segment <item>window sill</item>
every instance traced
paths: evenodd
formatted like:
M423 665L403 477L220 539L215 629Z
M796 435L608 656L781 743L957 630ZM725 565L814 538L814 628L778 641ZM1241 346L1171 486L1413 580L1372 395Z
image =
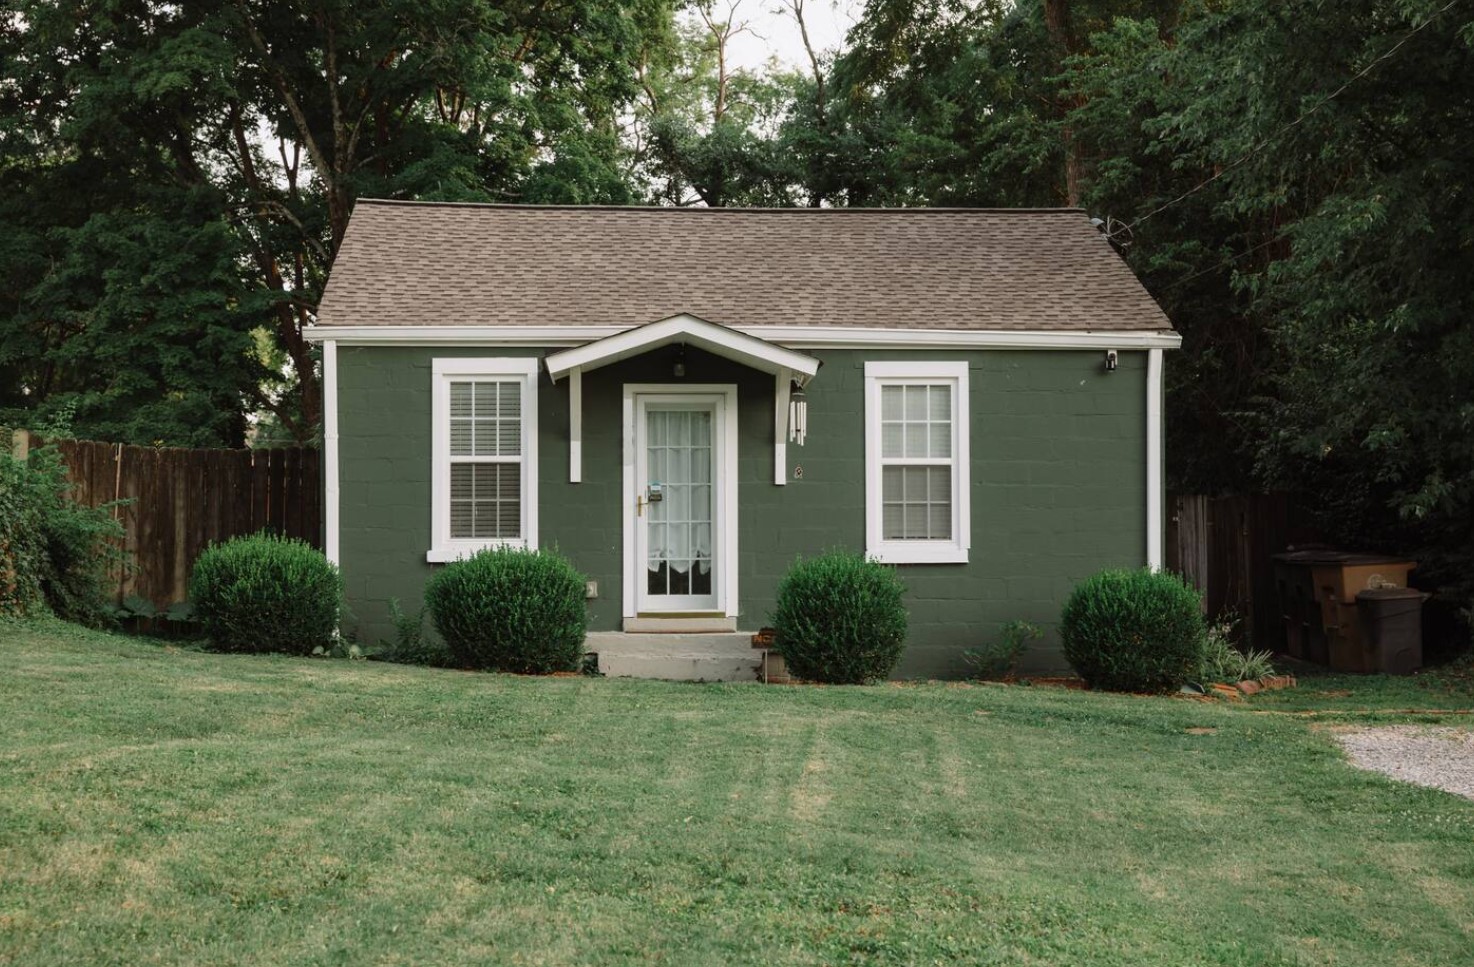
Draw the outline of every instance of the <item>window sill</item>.
M529 546L525 540L506 540L501 541L467 542L444 547L431 548L426 554L426 561L430 563L448 563L467 558L482 550L507 547L512 548L525 549Z
M888 564L967 564L969 559L969 549L950 543L929 545L915 544L885 543L869 548L867 554L872 560Z

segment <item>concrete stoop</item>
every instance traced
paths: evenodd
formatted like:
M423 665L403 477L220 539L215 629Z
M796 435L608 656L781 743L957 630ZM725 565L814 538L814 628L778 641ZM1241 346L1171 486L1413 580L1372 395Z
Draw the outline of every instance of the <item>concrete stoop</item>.
M762 653L751 646L752 632L698 633L660 633L594 632L586 635L585 652L597 654L599 671L606 676L687 681L725 682L756 681Z

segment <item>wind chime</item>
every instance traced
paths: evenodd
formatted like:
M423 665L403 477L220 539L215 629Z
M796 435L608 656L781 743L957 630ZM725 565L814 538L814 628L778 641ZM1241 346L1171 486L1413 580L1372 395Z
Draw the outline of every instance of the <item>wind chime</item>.
M801 385L795 382L790 392L788 421L789 435L789 441L801 447L805 443L807 427L807 402L805 392Z

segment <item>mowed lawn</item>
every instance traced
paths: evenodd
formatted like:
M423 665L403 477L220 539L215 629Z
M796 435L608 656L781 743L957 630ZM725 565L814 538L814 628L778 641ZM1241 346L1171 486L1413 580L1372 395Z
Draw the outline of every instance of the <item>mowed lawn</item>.
M1020 687L934 685L816 688L519 678L327 660L220 656L49 624L0 627L0 962L20 964L664 964L1453 965L1474 959L1474 803L1349 768L1321 721L1249 702L1243 707ZM1469 707L1470 696L1451 692L1432 707Z

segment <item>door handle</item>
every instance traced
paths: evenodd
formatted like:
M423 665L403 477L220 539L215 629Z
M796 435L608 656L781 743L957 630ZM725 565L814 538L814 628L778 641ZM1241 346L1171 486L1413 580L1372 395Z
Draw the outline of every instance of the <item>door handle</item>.
M646 501L643 494L639 494L637 497L637 517L643 517L643 511Z

